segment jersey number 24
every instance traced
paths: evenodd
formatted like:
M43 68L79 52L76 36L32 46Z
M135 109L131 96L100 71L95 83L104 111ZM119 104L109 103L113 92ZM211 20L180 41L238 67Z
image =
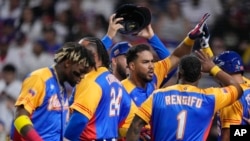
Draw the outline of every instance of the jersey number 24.
M118 90L118 94L116 94L116 92L114 88L112 86L110 96L111 96L110 109L109 114L111 117L114 116L119 116L120 108L120 104L122 96L122 90L120 87Z

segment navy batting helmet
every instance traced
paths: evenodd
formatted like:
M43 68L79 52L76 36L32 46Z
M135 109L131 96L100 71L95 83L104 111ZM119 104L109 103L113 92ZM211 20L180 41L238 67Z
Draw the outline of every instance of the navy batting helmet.
M113 58L114 58L120 55L126 54L130 47L130 44L128 42L124 41L125 42L120 42L115 44L112 48L110 53L110 57Z
M242 60L239 54L233 51L225 51L223 52L216 57L214 59L214 63L220 67L221 69L230 74L235 73L239 73L244 71L243 61Z

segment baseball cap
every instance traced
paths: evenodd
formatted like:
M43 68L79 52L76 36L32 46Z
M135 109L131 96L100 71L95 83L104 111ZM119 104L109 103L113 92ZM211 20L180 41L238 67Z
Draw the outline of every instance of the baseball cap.
M127 42L120 42L116 44L115 44L111 50L110 54L110 58L114 58L120 55L126 54L128 50L130 47L129 43Z
M151 14L150 10L146 7L140 6L138 6L134 4L123 4L115 11L116 15L115 18L123 17L123 21L119 22L125 27L123 28L118 30L120 33L125 34L136 34L139 32L148 25L150 24L151 20Z

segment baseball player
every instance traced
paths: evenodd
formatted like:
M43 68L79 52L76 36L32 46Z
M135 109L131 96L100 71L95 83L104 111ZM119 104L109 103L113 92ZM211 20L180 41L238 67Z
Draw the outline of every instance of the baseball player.
M175 49L171 55L160 61L154 62L153 54L148 46L144 44L141 44L130 48L126 55L127 59L128 69L129 67L130 74L128 78L122 81L123 85L135 103L138 107L151 95L154 90L160 88L162 83L168 74L171 70L175 69L180 59L183 55L188 54L192 51L192 47L194 42L194 39L199 38L202 34L203 27L207 18L209 17L209 14L205 14L200 22L194 29L190 31L188 35L180 45ZM142 134L148 134L149 126L147 126ZM142 135L141 138L145 138L142 140L147 140L151 139L147 136Z
M129 42L125 41L121 42L119 42L114 45L111 49L110 53L111 63L111 68L114 75L120 80L124 80L128 76L129 72L127 68L126 59L126 53L131 46L132 48L132 46ZM165 46L159 38L154 32L152 28L151 24L149 24L136 35L137 37L141 37L147 40L147 41L157 54L160 60L164 59L165 58L170 55L170 52ZM114 20L115 14L114 14L110 16L109 21L109 26L107 34L102 38L102 42L103 42L107 50L109 50L113 43L113 39L117 33L118 30L124 27L119 23L124 19L122 18L115 18ZM170 75L164 80L164 83L168 81L174 74L177 71L172 71Z
M224 51L216 57L215 56L214 63L217 65L224 71L231 75L235 81L240 84L241 88L243 89L243 93L242 97L231 105L220 110L217 114L219 118L218 123L217 121L220 130L219 131L219 140L226 141L230 140L230 125L245 125L249 124L242 118L245 117L250 117L248 110L250 105L250 84L245 81L243 77L244 69L243 62L239 54L233 51Z
M235 81L239 83L243 90L243 96L238 100L231 105L224 108L217 112L217 125L219 130L218 131L218 140L226 141L230 140L230 125L244 125L248 124L249 113L250 99L250 87L249 89L250 84L249 79L247 79L244 75L243 77L244 69L243 62L239 54L233 51L224 51L216 57L214 59L214 63L219 66L222 70L231 75ZM205 33L201 40L201 47L204 52L205 52L212 58L214 57L212 52L209 46L208 41L210 36L208 30L207 26L205 25L204 31Z
M32 141L50 141L54 140L59 141L63 140L63 133L65 128L66 120L68 112L68 100L66 90L64 86L64 82L68 82L72 86L80 82L82 76L87 72L89 67L95 66L95 64L92 53L83 47L79 44L74 42L67 42L56 52L54 58L55 64L52 66L39 69L32 72L27 76L23 82L21 91L15 105L16 109L14 123L15 130L12 137L16 141L21 141L25 140Z
M142 102L144 102L154 90L159 88L163 80L168 73L177 66L181 57L188 54L192 51L192 47L195 39L199 38L202 34L203 27L207 18L209 17L209 14L205 14L200 22L195 28L190 31L188 35L173 52L170 56L165 58L165 59L154 63L153 55L150 50L148 46L144 44L138 45L129 49L127 53L127 61L128 67L130 71L130 76L126 79L122 81L122 83L134 101L137 106L140 106Z
M181 140L186 141L195 140L206 140L208 135L214 114L220 109L231 104L241 97L243 92L239 84L228 74L223 71L213 63L212 59L205 53L201 52L197 52L198 58L192 55L186 56L182 58L178 67L178 76L179 84L156 90L153 93L141 106L139 110L136 114L130 127L127 133L126 139L130 141L138 141L140 130L147 124L151 124L152 140L159 141L168 141ZM218 88L214 87L202 89L197 87L202 74L201 72L208 72L219 80L226 87Z
M71 106L72 111L73 111L69 121L64 135L66 139L73 140L81 140L83 141L88 140L109 141L113 141L117 140L119 136L118 129L122 130L126 133L127 132L123 130L127 130L133 118L136 107L132 100L118 79L108 70L109 64L109 57L107 52L105 48L100 39L93 37L86 37L79 41L89 50L91 50L94 55L96 63L96 67L91 69L89 73L85 75L84 79L76 86L73 103Z

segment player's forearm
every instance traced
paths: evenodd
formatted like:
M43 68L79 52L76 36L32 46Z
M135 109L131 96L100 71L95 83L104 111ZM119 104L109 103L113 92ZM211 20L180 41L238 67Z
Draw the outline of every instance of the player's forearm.
M136 114L127 132L126 136L126 140L129 141L138 141L140 136L141 129L146 125L145 121L143 121L140 117L139 118Z
M194 40L189 38L188 35L178 46L173 52L172 55L177 57L180 58L185 55L191 53L194 42Z
M35 129L33 128L33 124L29 116L30 116L30 113L25 109L23 105L19 105L21 106L17 106L17 108L15 112L16 118L15 116L14 122L14 126L17 132L21 135L22 135L23 138L30 141L42 141L42 139Z
M222 135L221 140L222 141L230 141L230 128L223 128L222 130L221 137Z
M14 122L14 125L17 130L22 136L23 137L27 140L32 141L42 141L42 139L35 129L34 130L33 125L31 121L27 115L21 115L17 117Z
M126 141L138 141L139 139L140 134L140 130L137 126L136 128L135 125L132 125L135 123L132 123L127 133L126 137Z
M173 52L170 56L171 64L171 69L169 70L173 70L178 65L181 58L182 57L185 55L189 54L191 53L194 42L195 41L191 39L187 36L178 46Z

